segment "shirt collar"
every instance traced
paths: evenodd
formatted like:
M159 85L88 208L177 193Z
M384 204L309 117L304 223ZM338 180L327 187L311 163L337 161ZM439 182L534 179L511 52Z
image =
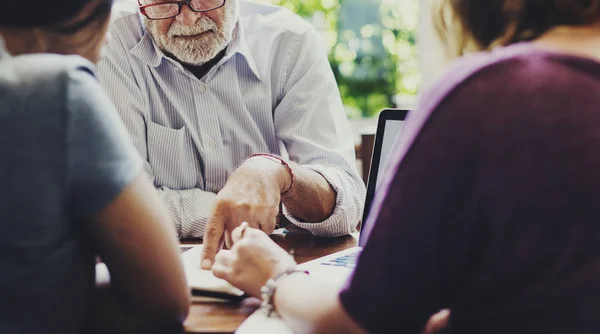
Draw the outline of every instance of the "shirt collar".
M257 78L260 80L260 73L257 66L254 58L246 42L243 26L239 21L233 34L232 41L229 46L226 53L226 59L233 57L236 53L239 54L246 60L247 64Z
M167 57L162 50L159 49L144 26L143 21L140 21L143 31L142 39L129 51L135 56L148 65L152 67L156 67L160 65L163 59L167 59ZM220 66L231 58L236 54L240 54L246 61L249 67L257 78L260 79L260 75L255 61L245 40L242 24L238 22L234 30L231 43L227 48L224 59L218 66Z
M152 67L156 67L160 65L162 58L166 58L166 56L156 45L153 41L144 24L143 23L143 19L139 13L138 14L140 21L140 25L142 29L142 37L140 40L130 51L132 54L148 65Z

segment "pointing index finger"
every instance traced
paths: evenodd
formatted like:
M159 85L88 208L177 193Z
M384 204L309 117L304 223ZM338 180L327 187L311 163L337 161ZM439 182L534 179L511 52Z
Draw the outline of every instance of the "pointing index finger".
M203 241L203 246L201 267L206 270L209 270L214 262L217 253L221 247L221 241L224 233L225 223L223 215L219 211L215 211L211 216L206 226Z

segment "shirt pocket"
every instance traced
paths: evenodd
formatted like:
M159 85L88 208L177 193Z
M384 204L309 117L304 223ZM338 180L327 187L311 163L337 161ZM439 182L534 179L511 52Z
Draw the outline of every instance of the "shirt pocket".
M154 176L156 186L161 187L165 187L176 190L182 190L196 188L202 183L201 168L197 150L185 126L179 129L173 129L151 122L147 122L147 144L148 160Z

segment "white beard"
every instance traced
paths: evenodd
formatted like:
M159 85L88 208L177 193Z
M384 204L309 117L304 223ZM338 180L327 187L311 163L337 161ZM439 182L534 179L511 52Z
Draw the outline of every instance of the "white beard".
M224 14L220 24L218 26L213 20L203 14L193 26L184 26L174 19L166 35L159 32L157 21L153 20L145 19L145 23L148 31L159 49L172 55L180 61L184 63L197 66L205 63L216 57L218 53L225 49L231 41L238 18L238 9L237 2L233 0L228 0L225 4Z

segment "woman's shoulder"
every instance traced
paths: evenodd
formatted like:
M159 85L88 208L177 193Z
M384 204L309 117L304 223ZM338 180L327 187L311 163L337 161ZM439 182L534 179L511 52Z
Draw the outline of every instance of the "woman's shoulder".
M0 62L0 116L1 128L10 132L17 126L24 135L39 136L46 135L64 139L68 134L75 114L88 114L92 112L97 112L97 109L87 110L87 106L99 104L97 108L105 108L105 104L96 103L99 95L102 98L103 92L95 77L93 65L81 57L76 56L40 55L5 57ZM54 145L58 149L63 149L59 146Z
M540 117L539 111L542 107L544 117L558 117L564 114L563 106L585 105L590 106L600 105L600 64L593 60L539 50L529 43L522 43L488 52L472 54L459 59L449 66L445 74L421 95L415 111L410 113L399 141L396 159L400 162L434 114L439 118L450 117L456 124L457 129L477 128L486 126L495 118L513 118L518 119Z
M73 91L83 92L86 96L79 99L94 99L94 95L103 94L95 75L94 65L80 56L67 56L43 54L10 57L0 61L0 102L5 110L2 117L6 120L11 119L15 121L19 120L24 124L33 124L28 128L32 131L36 131L34 124L40 124L32 120L44 121L49 127L44 131L66 131L66 122L70 117L74 102Z
M459 93L464 96L471 94L492 94L496 96L500 95L507 97L514 93L525 96L529 93L543 94L547 91L559 91L566 87L573 87L574 83L578 85L583 84L579 77L583 74L600 83L600 63L589 59L537 49L530 43L520 43L512 46L499 48L491 52L476 53L462 57L449 66L445 74L429 89L422 96L419 109L431 112L450 96L454 96Z
M60 99L64 98L69 83L74 73L85 72L91 76L95 76L95 69L93 64L81 57L77 56L68 56L49 54L34 54L12 57L0 63L2 70L0 76L0 85L5 92L10 91L14 96L26 101L39 100L50 100L56 102Z

